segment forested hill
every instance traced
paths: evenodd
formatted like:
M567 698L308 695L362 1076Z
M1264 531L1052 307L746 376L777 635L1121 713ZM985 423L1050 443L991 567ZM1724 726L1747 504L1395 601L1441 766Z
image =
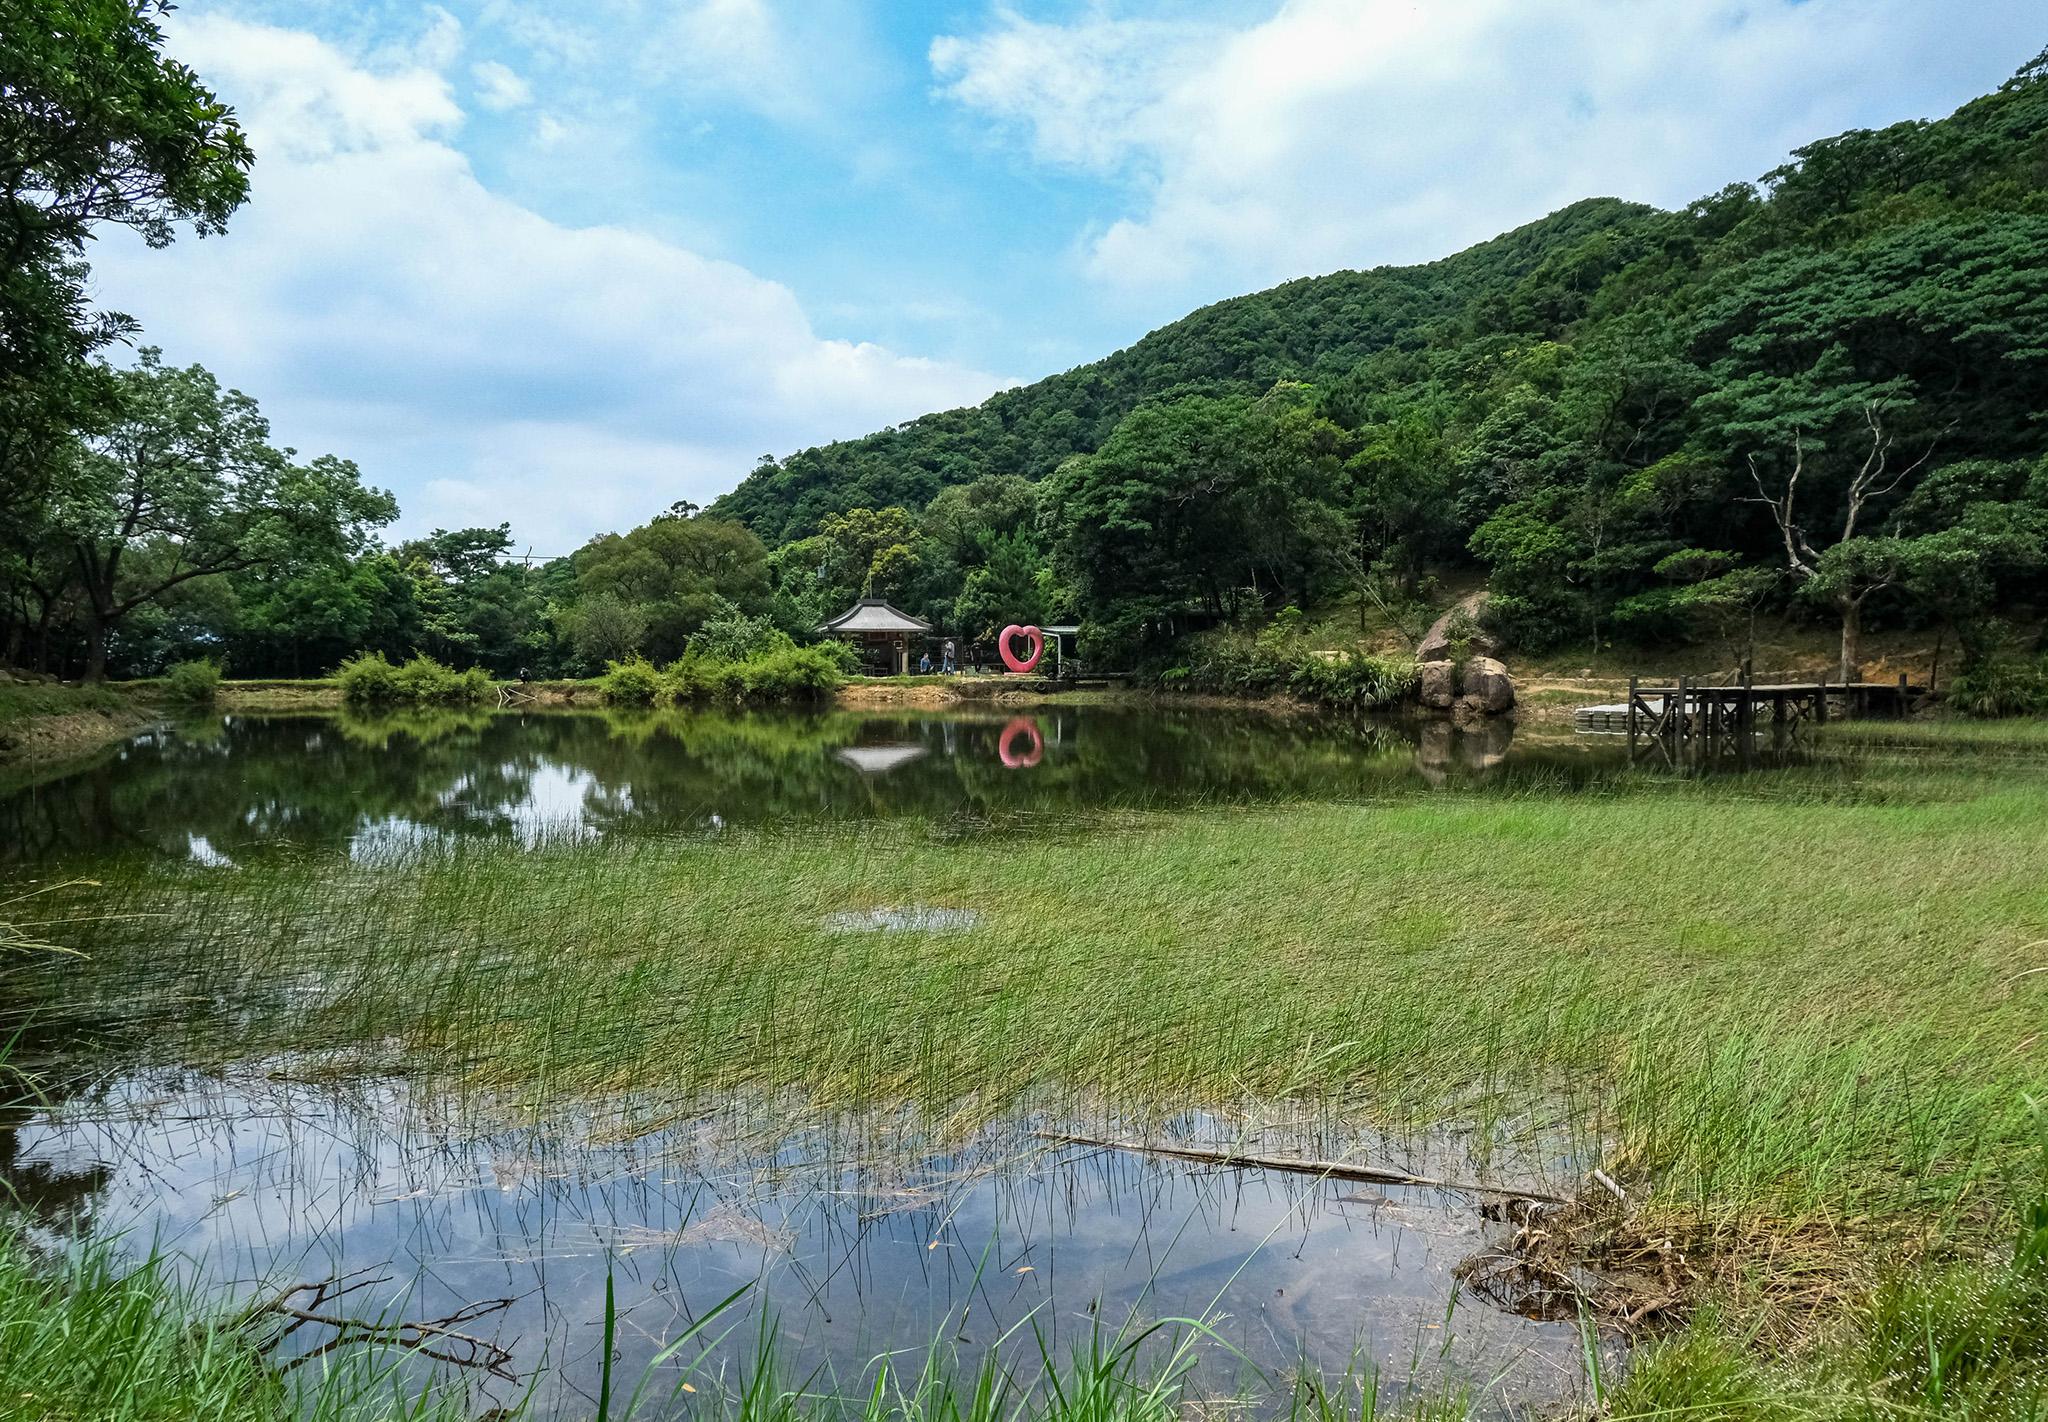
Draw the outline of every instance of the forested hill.
M1740 183L1673 213L1605 198L1583 201L1499 238L1431 264L1311 277L1206 307L1107 358L992 397L978 407L936 413L862 438L809 449L760 466L709 511L746 523L771 545L815 531L821 515L858 507L922 507L943 487L997 473L1040 479L1068 455L1097 450L1120 419L1142 403L1194 394L1256 393L1285 378L1327 382L1386 349L1441 350L1510 332L1554 340L1580 338L1630 319L1663 320L1726 287L1726 269L1800 250L1834 250L1914 222L1999 209L2048 213L2048 93L2038 60L1997 93L1971 103L1947 119L1848 133L1812 144L1756 187Z
M993 396L979 406L935 413L861 438L811 448L761 466L706 512L747 524L771 546L815 531L821 516L858 507L924 507L941 488L996 473L1041 478L1068 455L1095 451L1124 416L1141 403L1162 398L1257 393L1280 381L1340 377L1374 352L1421 340L1423 332L1465 319L1484 301L1509 302L1534 279L1559 270L1573 253L1604 249L1663 215L1651 207L1603 198L1582 201L1538 221L1434 263L1304 278L1202 308L1107 357Z

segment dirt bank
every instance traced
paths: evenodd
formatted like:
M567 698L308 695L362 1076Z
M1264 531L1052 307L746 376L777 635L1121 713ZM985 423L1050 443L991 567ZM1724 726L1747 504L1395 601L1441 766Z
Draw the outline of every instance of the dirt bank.
M86 755L127 738L159 718L160 710L145 699L104 688L52 686L6 687L0 697L0 765L12 767L42 764Z

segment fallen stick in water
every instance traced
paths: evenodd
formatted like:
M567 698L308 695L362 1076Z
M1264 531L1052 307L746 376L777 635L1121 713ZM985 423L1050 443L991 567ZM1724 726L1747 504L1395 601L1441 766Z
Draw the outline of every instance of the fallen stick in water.
M1390 1167L1289 1157L1266 1157L1225 1150L1159 1145L1040 1130L1032 1133L1035 1138L1051 1142L1170 1157L1236 1168L1253 1168L1328 1177L1332 1179L1422 1187L1522 1199L1554 1204L1569 1203L1563 1197L1525 1189L1449 1181L1413 1174Z

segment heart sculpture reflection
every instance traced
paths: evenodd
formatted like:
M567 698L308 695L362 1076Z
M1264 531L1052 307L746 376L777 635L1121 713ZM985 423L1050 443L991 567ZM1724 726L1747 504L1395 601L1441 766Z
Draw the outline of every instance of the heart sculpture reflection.
M1033 670L1041 658L1044 646L1043 634L1038 627L1012 624L1004 628L998 637L998 652L1011 673L1024 674ZM1029 656L1020 658L1012 649L1012 638L1021 636L1029 642Z
M1030 768L1039 764L1044 752L1044 738L1034 717L1019 716L1012 719L1001 732L998 743L998 751L1001 762L1008 769Z

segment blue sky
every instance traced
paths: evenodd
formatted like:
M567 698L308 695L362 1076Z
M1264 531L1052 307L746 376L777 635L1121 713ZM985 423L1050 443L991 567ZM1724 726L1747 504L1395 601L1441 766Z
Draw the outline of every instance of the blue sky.
M854 0L447 0L188 0L172 19L170 45L243 113L258 154L253 196L226 236L154 253L112 238L94 255L101 299L136 316L171 360L199 360L261 401L283 443L353 458L405 507L399 531L502 521L543 554L731 487L755 459L957 404L1107 353L1200 304L1304 274L1440 256L1584 196L1611 194L1670 205L1766 171L1798 143L1849 127L1938 115L1996 85L2048 43L2037 0L1224 0L1213 3L858 3Z

